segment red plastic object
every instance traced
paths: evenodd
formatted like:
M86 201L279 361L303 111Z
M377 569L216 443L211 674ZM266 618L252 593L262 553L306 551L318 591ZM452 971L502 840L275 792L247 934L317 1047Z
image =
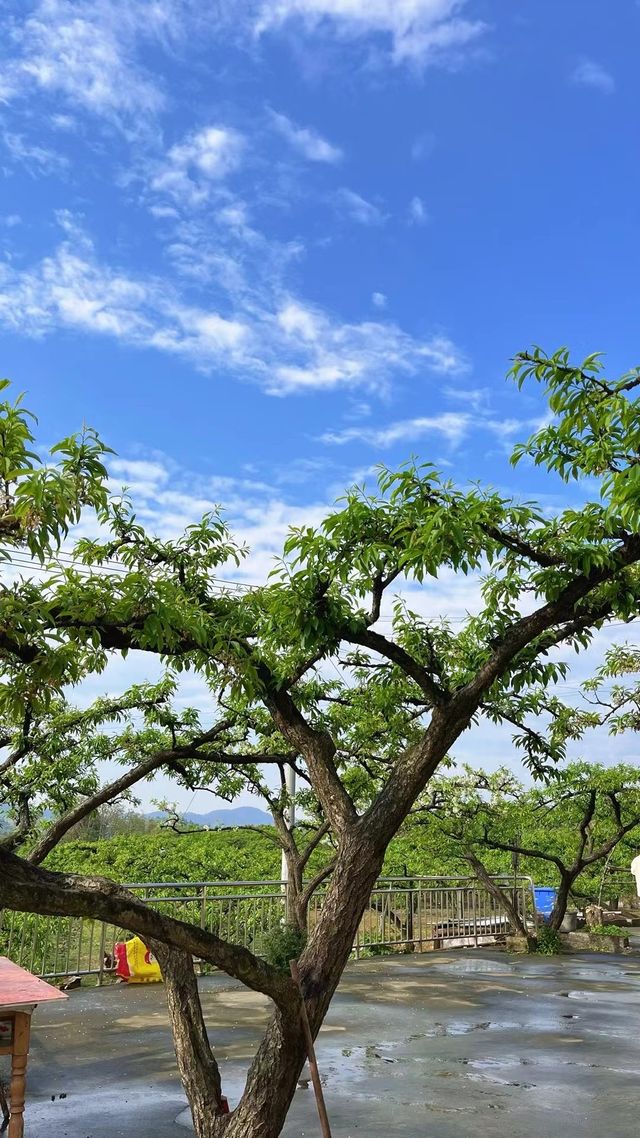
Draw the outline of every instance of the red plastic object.
M114 945L115 970L118 977L126 980L130 979L131 973L127 956L126 946L126 942L119 942Z

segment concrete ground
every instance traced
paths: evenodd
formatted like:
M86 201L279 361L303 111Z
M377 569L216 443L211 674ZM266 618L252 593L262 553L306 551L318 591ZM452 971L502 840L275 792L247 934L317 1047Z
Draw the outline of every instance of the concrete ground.
M349 966L318 1040L318 1055L334 1138L425 1138L542 1138L636 1138L640 1111L640 956L511 957L492 949L373 959ZM71 991L68 1002L38 1009L34 1017L25 1138L189 1138L184 1125L184 1100L176 1073L161 985L132 988L122 986ZM217 974L201 981L204 1010L231 1105L238 1099L247 1066L268 1015L267 1002ZM283 1135L289 1138L320 1135L311 1088L303 1086L297 1092Z

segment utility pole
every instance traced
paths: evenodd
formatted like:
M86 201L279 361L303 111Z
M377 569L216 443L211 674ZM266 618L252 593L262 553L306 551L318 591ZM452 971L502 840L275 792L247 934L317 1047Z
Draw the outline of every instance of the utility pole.
M289 803L285 813L285 820L289 830L292 831L295 825L295 804L296 782L296 773L293 766L287 765L285 773L286 787ZM283 849L281 857L281 888L284 895L287 897L289 877L288 865L285 853Z

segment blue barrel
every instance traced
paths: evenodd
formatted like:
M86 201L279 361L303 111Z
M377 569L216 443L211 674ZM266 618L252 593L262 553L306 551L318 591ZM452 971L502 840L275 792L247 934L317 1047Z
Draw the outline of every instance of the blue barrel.
M557 896L557 890L549 887L535 887L534 892L536 911L542 916L547 917L551 915Z

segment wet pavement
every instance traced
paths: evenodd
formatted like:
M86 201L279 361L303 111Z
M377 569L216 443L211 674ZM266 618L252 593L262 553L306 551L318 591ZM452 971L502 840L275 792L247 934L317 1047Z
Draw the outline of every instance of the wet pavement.
M317 1050L334 1137L490 1138L630 1138L638 1133L640 1114L640 956L515 957L481 949L369 960L349 966L319 1037ZM131 988L119 986L70 992L68 1003L39 1008L34 1017L25 1138L188 1138L184 1115L185 1102L176 1074L162 985ZM200 981L205 1015L231 1105L239 1098L246 1069L268 1016L268 1002L216 974ZM289 1138L319 1135L312 1090L304 1086L298 1090L283 1135Z

